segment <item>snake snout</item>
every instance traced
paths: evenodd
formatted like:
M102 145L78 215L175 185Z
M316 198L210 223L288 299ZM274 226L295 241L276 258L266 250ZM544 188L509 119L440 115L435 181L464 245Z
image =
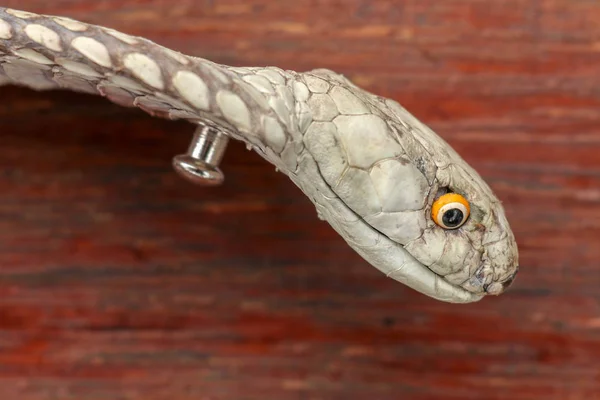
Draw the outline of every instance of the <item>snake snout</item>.
M502 283L503 287L503 291L507 289L511 286L515 279L519 271L519 266L517 266L515 271L511 276L511 277L506 280Z
M515 271L509 278L501 282L495 282L488 285L484 285L484 289L487 294L494 295L499 295L505 291L511 286L515 279L517 275L519 270L519 266L516 266Z

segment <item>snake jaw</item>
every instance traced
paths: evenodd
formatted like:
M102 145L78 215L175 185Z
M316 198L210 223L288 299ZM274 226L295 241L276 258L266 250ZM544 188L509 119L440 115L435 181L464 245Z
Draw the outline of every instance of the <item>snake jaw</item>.
M387 276L427 296L443 302L454 303L470 303L479 301L484 297L484 293L475 293L457 285L453 284L434 272L415 258L402 246L377 231L360 219L352 219L340 218L339 210L334 210L327 204L318 205L319 213L346 241L362 258ZM369 231L370 241L369 245L355 238L365 238L365 231ZM345 210L350 215L354 214L341 202L337 205Z

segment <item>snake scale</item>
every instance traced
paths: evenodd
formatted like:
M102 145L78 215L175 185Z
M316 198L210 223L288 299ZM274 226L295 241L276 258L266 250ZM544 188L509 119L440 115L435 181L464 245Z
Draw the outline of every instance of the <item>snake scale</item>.
M445 141L396 102L365 91L343 76L324 68L302 73L273 67L231 67L179 53L142 38L62 17L42 15L0 7L0 85L13 84L38 90L63 89L100 95L120 105L139 108L156 117L186 120L197 125L212 127L234 139L240 140L290 178L314 204L319 218L328 222L360 256L389 277L437 300L455 303L476 302L488 294L499 295L511 284L518 270L518 249L501 203L481 177Z

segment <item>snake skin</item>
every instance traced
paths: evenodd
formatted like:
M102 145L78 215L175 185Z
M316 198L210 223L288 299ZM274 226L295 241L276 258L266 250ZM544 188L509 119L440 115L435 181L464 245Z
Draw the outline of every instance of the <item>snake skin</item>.
M0 84L16 84L38 90L64 89L101 95L120 105L140 108L154 116L211 125L242 141L288 176L313 202L320 218L327 221L363 258L388 276L438 300L456 303L474 302L489 294L500 294L512 281L518 269L518 255L516 243L499 201L485 182L447 143L395 102L364 91L342 76L324 69L301 73L274 68L233 68L176 52L139 37L61 17L44 16L0 7ZM438 194L447 190L461 193L471 204L471 218L458 230L443 230L430 217L432 203Z

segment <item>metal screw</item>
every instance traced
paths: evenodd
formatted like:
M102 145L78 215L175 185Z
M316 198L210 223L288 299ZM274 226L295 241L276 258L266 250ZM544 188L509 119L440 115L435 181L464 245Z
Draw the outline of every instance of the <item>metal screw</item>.
M173 168L182 176L193 183L208 186L213 186L221 184L224 180L224 176L218 166L224 154L229 138L225 133L215 128L204 125L199 125L195 132L191 143L186 154L180 155L173 158Z

